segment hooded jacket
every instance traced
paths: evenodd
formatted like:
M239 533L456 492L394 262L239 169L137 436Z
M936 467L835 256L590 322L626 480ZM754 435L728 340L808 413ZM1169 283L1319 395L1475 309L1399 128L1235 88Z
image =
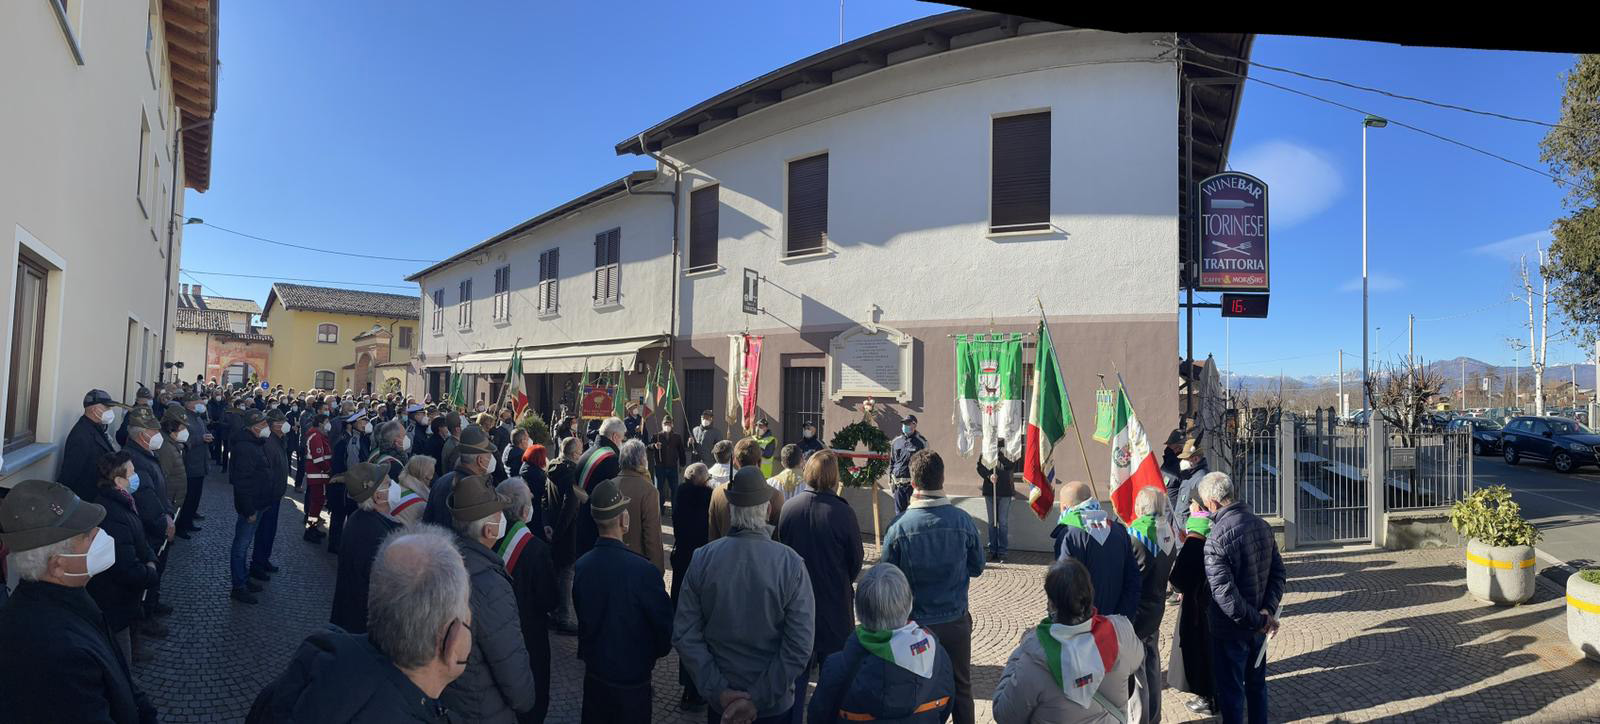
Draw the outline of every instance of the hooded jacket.
M868 650L861 642L862 629L849 636L841 651L827 658L821 669L817 686L807 707L807 721L817 724L859 721L862 714L877 722L912 724L938 724L947 720L952 712L954 691L953 666L948 653L926 629L912 628L925 635L933 657L931 669L926 676ZM855 719L845 718L850 715L858 715Z
M405 722L443 723L449 721L440 702L429 698L363 635L346 633L331 626L306 638L297 650L286 671L262 690L255 700L246 719L247 723L387 724Z
M1004 668L994 692L994 718L997 724L1115 724L1119 721L1100 700L1090 700L1087 706L1081 706L1068 698L1052 672L1036 629L1031 628L1024 631L1020 645L1014 650ZM1127 618L1116 615L1106 617L1115 631L1117 654L1101 680L1098 696L1127 715L1129 708L1129 690L1126 682L1143 663L1144 649Z

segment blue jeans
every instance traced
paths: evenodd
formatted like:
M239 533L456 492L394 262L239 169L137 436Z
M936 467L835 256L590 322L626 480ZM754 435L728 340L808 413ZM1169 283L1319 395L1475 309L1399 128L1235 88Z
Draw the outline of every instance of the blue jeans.
M254 534L254 548L251 563L251 570L266 571L265 565L269 563L278 526L279 511L281 507L281 501L276 500L258 514L256 528Z
M265 511L256 513L256 519L253 523L245 516L237 516L233 540L230 553L230 571L232 587L237 589L245 586L249 572L246 566L246 562L250 547L255 537L257 528Z
M1210 643L1217 711L1226 724L1245 723L1247 707L1250 724L1263 724L1267 723L1266 662L1258 667L1252 667L1265 641L1264 635L1256 634L1245 639L1213 636Z
M1009 509L1013 502L1011 497L992 497L986 500L989 505L990 512L988 550L997 557L1006 557L1009 546Z
M655 467L654 478L659 493L661 512L665 512L667 503L674 498L678 483L679 470L675 467L663 466Z

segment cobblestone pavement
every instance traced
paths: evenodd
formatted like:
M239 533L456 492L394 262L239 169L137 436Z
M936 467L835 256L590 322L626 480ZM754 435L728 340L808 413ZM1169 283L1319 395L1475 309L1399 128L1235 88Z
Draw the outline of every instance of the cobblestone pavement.
M1466 597L1460 550L1296 553L1287 557L1289 577L1282 630L1270 646L1269 689L1272 721L1350 722L1359 721L1405 722L1600 721L1600 664L1581 660L1565 641L1561 594L1545 585L1528 605L1501 610ZM281 672L303 637L327 622L336 560L321 548L300 540L298 497L292 490L284 503L273 561L282 568L254 607L228 600L227 555L233 520L231 488L215 473L203 498L204 530L175 549L168 566L165 596L178 610L169 620L170 638L155 643L156 660L136 667L136 676L170 723L241 721L258 690ZM1046 555L1014 552L1009 563L993 565L973 584L973 683L979 721L991 722L989 699L1006 660L1024 632L1044 615L1042 584ZM582 669L575 659L576 638L553 635L552 724L578 722ZM660 660L655 668L656 722L703 723L705 714L679 710L676 654ZM1167 721L1200 721L1183 706L1184 693L1167 691L1162 710ZM1169 653L1174 606L1163 630L1162 655ZM877 552L868 542L869 566Z

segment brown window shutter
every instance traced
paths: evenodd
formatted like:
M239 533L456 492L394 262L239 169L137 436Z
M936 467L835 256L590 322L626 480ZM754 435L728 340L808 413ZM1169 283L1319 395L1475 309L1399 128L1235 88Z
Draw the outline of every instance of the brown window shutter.
M787 254L798 254L825 249L827 237L828 209L829 154L821 154L789 163L788 171L787 245Z
M688 264L690 269L714 266L718 260L719 186L714 185L694 191L691 195L689 254Z
M994 118L992 131L990 230L997 232L1045 230L1049 228L1050 212L1050 112L1044 112Z

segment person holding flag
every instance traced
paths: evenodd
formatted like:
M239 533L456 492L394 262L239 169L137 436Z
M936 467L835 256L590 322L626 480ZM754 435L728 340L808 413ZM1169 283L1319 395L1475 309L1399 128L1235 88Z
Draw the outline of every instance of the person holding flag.
M1145 429L1138 420L1124 384L1118 374L1118 387L1112 421L1110 486L1112 507L1124 523L1132 522L1137 516L1134 510L1134 500L1141 489L1155 487L1166 495L1166 486L1159 467L1159 461L1152 452Z

